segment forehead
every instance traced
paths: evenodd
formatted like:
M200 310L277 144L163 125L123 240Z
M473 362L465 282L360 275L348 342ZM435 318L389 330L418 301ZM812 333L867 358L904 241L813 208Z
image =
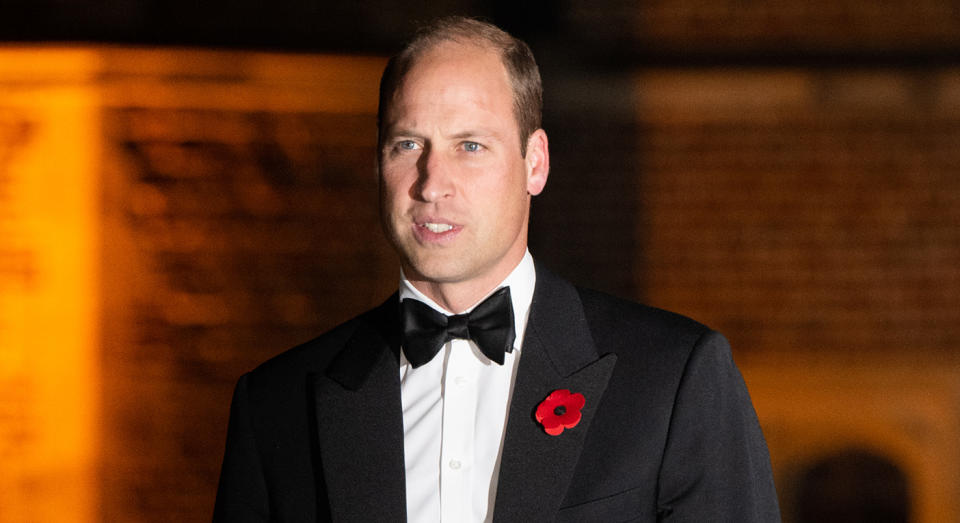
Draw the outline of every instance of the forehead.
M441 69L445 66L456 66L464 62L468 62L504 73L505 71L499 55L494 49L482 42L451 40L442 40L427 47L412 61L405 78L433 70Z
M416 59L405 75L391 98L388 113L397 113L416 105L449 103L470 105L479 104L491 109L512 111L512 101L513 95L507 71L499 55L495 50L473 43L462 43L454 41L444 41L433 46Z

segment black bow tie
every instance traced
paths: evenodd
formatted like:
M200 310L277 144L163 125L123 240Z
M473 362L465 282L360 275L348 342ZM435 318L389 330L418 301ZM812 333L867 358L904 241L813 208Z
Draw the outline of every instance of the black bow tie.
M446 316L420 301L413 299L404 299L401 303L402 340L404 353L414 368L418 367L428 362L437 354L444 343L454 338L467 339L474 341L485 356L502 366L504 359L504 352L512 352L515 339L514 316L509 287L502 287L478 305L469 313L450 316Z

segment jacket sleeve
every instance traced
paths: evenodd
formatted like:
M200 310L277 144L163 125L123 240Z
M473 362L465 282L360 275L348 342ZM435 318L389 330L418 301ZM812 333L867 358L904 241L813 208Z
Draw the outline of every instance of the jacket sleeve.
M269 520L269 506L266 486L254 434L250 420L250 407L247 394L247 375L243 375L238 382L232 399L225 451L216 498L213 519L214 523L227 522L233 523L237 522L244 523L265 522Z
M664 456L660 472L658 496L658 520L666 522L712 521L721 522L779 522L780 516L767 447L743 379L733 361L728 343L720 333L708 332L698 340L689 357L676 394Z

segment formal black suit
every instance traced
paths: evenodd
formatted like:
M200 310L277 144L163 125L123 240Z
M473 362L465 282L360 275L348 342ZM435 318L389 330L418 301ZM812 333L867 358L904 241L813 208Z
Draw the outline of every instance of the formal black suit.
M686 318L578 288L539 267L507 426L494 513L495 521L539 522L686 521L765 522L780 521L767 449L743 381L722 336ZM240 379L234 395L214 520L226 522L265 521L403 521L405 517L403 435L399 377L398 302L396 294L379 307L269 361ZM551 391L566 388L587 397L580 424L558 436L548 436L533 418L534 409Z

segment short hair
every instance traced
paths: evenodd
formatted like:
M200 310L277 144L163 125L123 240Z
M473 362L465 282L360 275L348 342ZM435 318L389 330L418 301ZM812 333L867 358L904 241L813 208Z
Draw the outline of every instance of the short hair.
M538 67L532 52L527 44L490 23L467 17L453 16L438 19L420 29L401 51L390 59L381 77L377 118L379 141L382 137L383 127L387 110L396 91L400 86L405 76L421 56L442 43L451 41L475 44L497 52L507 72L513 96L513 109L519 132L521 155L525 157L527 140L541 126L542 112L542 83Z

